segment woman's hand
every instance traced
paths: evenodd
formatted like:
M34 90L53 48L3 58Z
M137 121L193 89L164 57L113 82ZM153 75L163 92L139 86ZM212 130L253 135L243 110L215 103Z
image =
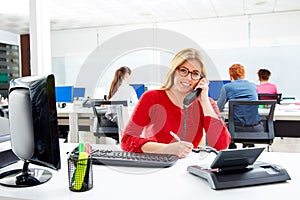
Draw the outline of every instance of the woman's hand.
M202 78L198 83L195 88L201 88L202 90L199 96L199 98L200 102L204 100L207 100L208 98L208 92L209 88L208 85L209 83L206 78Z
M179 158L183 158L187 156L192 150L193 148L193 144L189 142L183 141L179 141L181 142L178 142L167 144L161 149L160 148L159 153L174 154L178 156Z

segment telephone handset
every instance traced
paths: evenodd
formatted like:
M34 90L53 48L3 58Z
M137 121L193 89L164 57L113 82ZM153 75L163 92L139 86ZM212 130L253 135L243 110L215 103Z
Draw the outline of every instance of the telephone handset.
M199 95L202 90L201 88L198 88L192 92L185 97L183 101L183 104L186 106L190 105Z
M186 106L190 105L199 95L202 90L201 88L197 88L197 89L193 91L185 97L183 101L183 105ZM201 75L201 77L198 82L200 82L201 79L205 77L204 75Z

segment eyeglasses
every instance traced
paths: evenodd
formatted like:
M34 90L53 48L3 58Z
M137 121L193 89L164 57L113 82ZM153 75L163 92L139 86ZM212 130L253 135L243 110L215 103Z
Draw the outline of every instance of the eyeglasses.
M181 67L177 68L178 71L180 76L184 77L188 76L189 72L191 75L191 79L195 80L199 80L203 78L204 76L197 70L190 71L185 67Z

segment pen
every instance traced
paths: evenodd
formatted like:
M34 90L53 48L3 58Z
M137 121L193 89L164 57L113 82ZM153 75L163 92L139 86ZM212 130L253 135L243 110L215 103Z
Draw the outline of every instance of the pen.
M84 152L85 150L85 144L81 142L80 144L79 142L78 149L79 154L80 152Z
M91 145L87 143L86 145L85 143L85 152L88 153L89 158L91 154Z
M177 140L179 143L181 140L174 132L170 131L170 135L174 137L173 138Z

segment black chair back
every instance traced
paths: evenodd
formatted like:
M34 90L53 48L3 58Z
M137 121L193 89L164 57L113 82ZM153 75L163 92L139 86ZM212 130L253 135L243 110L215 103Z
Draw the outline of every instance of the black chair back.
M273 142L275 136L274 131L274 122L273 122L275 107L277 100L230 100L229 102L228 125L228 129L230 133L232 138L232 142L236 143L251 144L266 144L271 145ZM264 131L252 132L246 132L236 131L237 124L234 119L234 108L237 106L242 106L253 107L253 109L257 109L264 127ZM244 113L243 116L245 119L249 113Z
M258 94L258 99L261 100L276 100L278 105L279 104L280 104L282 96L282 93L272 94L260 93L262 94Z
M91 102L93 110L95 117L97 120L97 124L95 130L94 135L98 137L110 137L116 140L117 141L119 141L119 132L118 125L117 123L110 120L104 114L108 111L107 106L116 105L120 105L127 106L127 101L108 101L100 99L92 99Z

